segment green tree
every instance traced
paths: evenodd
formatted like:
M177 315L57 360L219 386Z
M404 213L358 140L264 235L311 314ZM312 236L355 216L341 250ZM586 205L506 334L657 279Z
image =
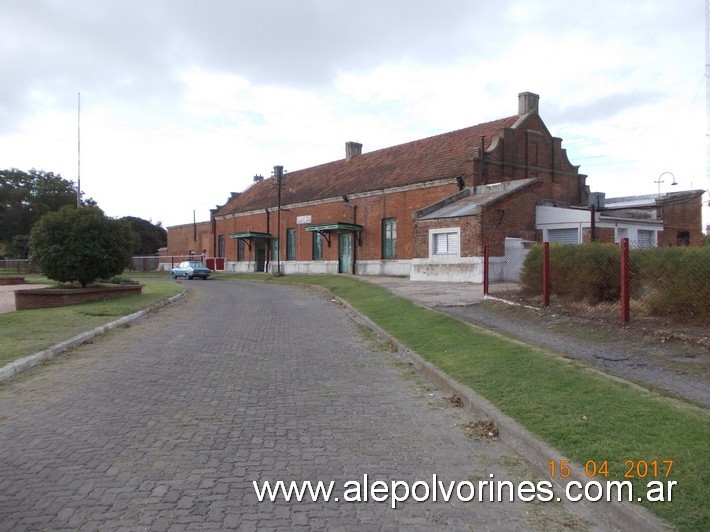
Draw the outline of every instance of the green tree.
M108 278L121 273L129 265L133 248L133 237L129 222L106 217L98 207L88 206L78 208L74 206L66 206L57 211L45 214L33 227L30 234L30 258L37 263L41 272L49 278L60 282L77 281L84 287L100 278Z
M0 170L0 244L9 252L20 258L27 256L17 254L26 252L26 248L13 241L17 237L23 237L28 238L32 227L44 214L56 211L66 205L76 205L76 188L72 182L64 179L61 175L34 169L27 172L15 169ZM81 203L87 205L96 205L93 200L89 199Z
M167 231L162 227L161 222L154 224L150 221L135 217L128 216L121 219L130 223L134 237L134 242L133 255L148 255L157 254L159 248L167 246Z

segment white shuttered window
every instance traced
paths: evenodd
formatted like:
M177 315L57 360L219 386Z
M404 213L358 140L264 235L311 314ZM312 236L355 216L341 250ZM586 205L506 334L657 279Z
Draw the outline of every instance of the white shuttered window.
M459 255L459 232L448 232L446 233L435 233L433 236L434 239L433 244L433 253L436 255Z
M548 241L551 243L579 244L579 228L565 228L561 229L548 229Z

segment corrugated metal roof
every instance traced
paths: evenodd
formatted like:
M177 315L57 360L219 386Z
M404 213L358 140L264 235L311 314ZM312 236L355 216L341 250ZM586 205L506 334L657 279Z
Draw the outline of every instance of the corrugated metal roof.
M536 177L483 186L475 188L477 192L469 196L463 198L443 207L420 218L421 220L447 218L475 215L480 213L482 207L491 203L536 181Z

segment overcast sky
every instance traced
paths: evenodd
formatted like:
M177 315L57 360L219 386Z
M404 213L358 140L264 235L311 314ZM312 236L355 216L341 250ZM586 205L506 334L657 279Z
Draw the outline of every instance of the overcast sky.
M1 0L0 5L0 168L38 169L55 172L75 182L78 174L78 124L81 131L81 189L111 216L137 216L170 226L209 219L209 209L225 202L231 192L246 189L256 173L269 177L275 164L292 171L343 158L345 141L361 141L366 152L516 114L518 92L531 91L540 95L540 114L554 136L561 137L570 159L587 177L591 189L612 196L655 193L675 190L709 188L706 166L705 0L351 0Z

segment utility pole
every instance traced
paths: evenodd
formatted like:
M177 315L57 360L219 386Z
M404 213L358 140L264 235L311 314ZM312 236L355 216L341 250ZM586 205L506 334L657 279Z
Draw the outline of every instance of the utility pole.
M77 165L77 197L76 199L77 203L77 207L81 207L81 193L80 170L80 91L78 94L77 119L77 158L78 156Z
M281 199L283 175L283 166L277 166L274 166L273 174L276 181L277 193L277 235L276 258L277 264L276 275L281 276L280 250L281 246Z
M706 118L707 122L706 135L706 181L709 186L710 184L710 0L705 0L705 19L706 53L705 79L706 91Z

